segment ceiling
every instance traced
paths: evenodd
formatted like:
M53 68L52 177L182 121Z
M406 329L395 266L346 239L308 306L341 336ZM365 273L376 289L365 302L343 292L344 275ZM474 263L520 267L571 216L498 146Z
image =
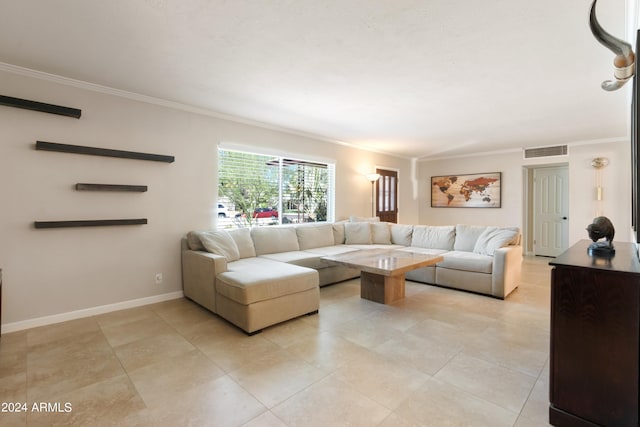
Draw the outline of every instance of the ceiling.
M607 93L599 87L602 81L613 78L613 55L596 41L587 26L591 0L141 0L0 0L0 58L1 62L200 108L218 114L261 123L328 140L404 157L420 159L548 145L621 139L628 135L629 88ZM597 12L602 26L616 37L625 38L626 0L599 0Z

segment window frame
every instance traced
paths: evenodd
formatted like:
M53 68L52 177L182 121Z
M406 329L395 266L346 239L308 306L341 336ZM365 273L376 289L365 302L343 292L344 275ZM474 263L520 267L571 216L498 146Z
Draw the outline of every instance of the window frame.
M284 216L284 182L283 178L284 172L284 167L293 163L307 163L311 165L317 164L326 167L327 171L326 207L326 220L317 222L331 223L335 221L335 180L336 162L332 159L325 158L288 152L284 152L263 147L241 145L228 143L219 143L217 149L217 160L218 172L216 182L216 195L218 204L223 196L220 192L220 165L221 151L231 151L251 155L275 157L278 162L278 192L277 209L279 214L277 220L277 225L282 225ZM244 226L254 226L251 223ZM235 225L240 226L237 222Z

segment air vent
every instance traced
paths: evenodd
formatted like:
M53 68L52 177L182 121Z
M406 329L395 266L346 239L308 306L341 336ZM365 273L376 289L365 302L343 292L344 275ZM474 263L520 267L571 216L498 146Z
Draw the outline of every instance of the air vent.
M560 145L556 146L551 146L531 148L524 148L524 159L538 158L543 157L564 156L568 154L568 145Z

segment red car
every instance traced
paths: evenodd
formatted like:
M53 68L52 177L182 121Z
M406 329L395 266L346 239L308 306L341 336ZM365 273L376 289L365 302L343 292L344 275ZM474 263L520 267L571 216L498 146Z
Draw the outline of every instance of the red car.
M258 208L254 210L253 218L277 218L278 216L278 211L271 208Z

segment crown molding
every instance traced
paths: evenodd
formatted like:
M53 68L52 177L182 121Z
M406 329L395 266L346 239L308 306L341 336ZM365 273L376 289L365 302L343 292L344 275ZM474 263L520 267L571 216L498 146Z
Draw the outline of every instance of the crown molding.
M123 90L84 81L53 74L11 64L0 62L0 70L14 74L64 85L145 103L172 109L196 114L279 132L343 146L358 150L386 155L397 158L410 159L407 157L379 150L358 146L354 144L317 134L310 133L246 118L223 113L217 111L133 92Z
M473 153L445 156L433 156L435 157L424 156L417 159L420 162L427 162L439 160L446 160L460 158L487 156L515 153L521 153L523 149L528 147L520 147L518 148ZM629 136L624 137L616 137L587 140L568 142L560 142L556 144L546 144L549 145L566 145L570 147L599 144L614 143L629 143Z

